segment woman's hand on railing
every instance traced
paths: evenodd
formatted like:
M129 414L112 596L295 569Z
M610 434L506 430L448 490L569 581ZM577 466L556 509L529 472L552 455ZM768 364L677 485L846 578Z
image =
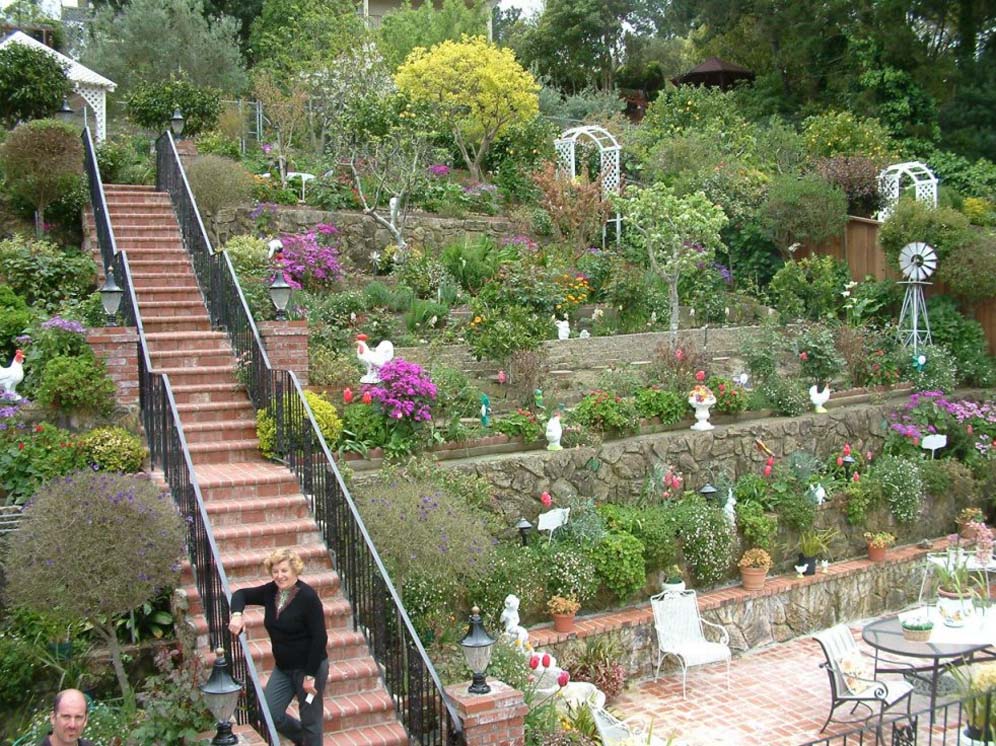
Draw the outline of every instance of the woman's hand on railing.
M244 624L243 617L241 612L236 612L231 615L231 619L229 625L229 630L233 636L237 637L243 630L245 625Z

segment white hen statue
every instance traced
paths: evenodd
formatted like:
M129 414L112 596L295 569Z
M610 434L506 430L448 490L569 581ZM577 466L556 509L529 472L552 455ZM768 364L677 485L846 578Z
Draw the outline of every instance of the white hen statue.
M815 408L815 413L826 413L827 411L824 405L830 399L830 388L828 383L821 392L818 388L818 385L815 384L809 388L809 397Z
M0 367L0 385L8 397L18 401L22 398L16 391L16 386L22 382L24 377L24 371L23 366L24 354L21 349L17 349L10 365L6 367Z
M367 335L359 334L356 338L358 359L366 365L367 371L360 380L361 383L375 384L381 382L378 372L380 368L395 357L393 345L389 340L383 340L372 351L366 343Z

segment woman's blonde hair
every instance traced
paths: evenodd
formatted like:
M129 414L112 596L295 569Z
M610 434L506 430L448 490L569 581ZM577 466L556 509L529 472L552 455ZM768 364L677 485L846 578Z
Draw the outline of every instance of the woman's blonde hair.
M291 568L297 576L304 570L304 562L294 550L283 548L275 550L269 555L265 559L263 564L267 574L271 573L273 567L285 561L289 562Z

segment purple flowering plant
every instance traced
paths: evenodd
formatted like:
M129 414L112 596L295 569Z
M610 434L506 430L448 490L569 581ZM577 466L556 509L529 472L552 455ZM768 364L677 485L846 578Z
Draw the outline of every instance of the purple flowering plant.
M889 429L885 445L886 452L923 455L921 448L922 439L929 434L940 433L948 435L948 446L940 453L970 461L979 457L989 458L996 455L993 451L996 438L996 405L993 401L951 400L941 390L913 392L903 408L890 414L888 420Z
M312 230L302 234L282 235L281 240L283 244L282 263L287 281L293 286L308 289L329 289L342 278L343 272L336 240L338 229L333 224L323 223L318 225Z
M389 420L414 424L431 421L431 407L437 397L437 388L426 371L419 365L400 358L394 358L379 369L380 384L374 385L367 388L373 400L378 403Z
M450 168L445 164L432 164L427 169L428 175L439 178L448 176L450 173Z

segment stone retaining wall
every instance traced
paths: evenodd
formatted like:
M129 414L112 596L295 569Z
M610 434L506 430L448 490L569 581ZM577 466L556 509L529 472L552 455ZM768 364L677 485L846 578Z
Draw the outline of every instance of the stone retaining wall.
M371 218L358 211L324 211L313 208L283 206L276 212L274 232L294 233L310 229L319 223L331 222L340 229L340 250L361 266L368 266L370 252L379 251L395 243L391 235ZM414 246L443 247L456 241L489 237L497 241L517 232L508 218L477 215L462 219L446 218L424 213L410 214L404 230L405 239ZM250 207L221 210L215 223L220 243L224 244L232 235L255 233L255 221L249 217Z
M699 595L700 612L705 620L723 625L729 632L731 649L736 653L806 635L842 622L851 622L898 610L916 602L921 585L924 549L904 547L890 551L885 563L856 560L832 565L828 574L798 579L791 576L770 577L763 591L747 593L739 585ZM653 676L656 659L656 635L649 603L623 610L577 618L577 632L567 635L556 633L548 624L530 629L530 641L538 648L559 654L575 639L589 640L609 634L618 636L626 653L623 661L629 678ZM823 660L814 642L814 667ZM690 672L690 687L695 674Z

